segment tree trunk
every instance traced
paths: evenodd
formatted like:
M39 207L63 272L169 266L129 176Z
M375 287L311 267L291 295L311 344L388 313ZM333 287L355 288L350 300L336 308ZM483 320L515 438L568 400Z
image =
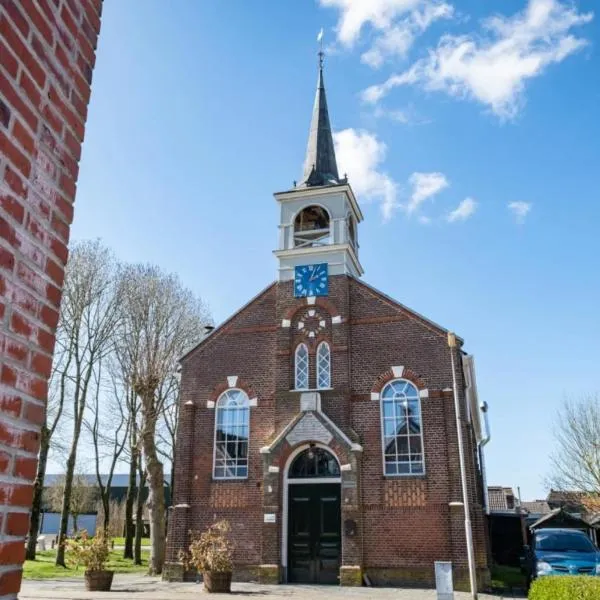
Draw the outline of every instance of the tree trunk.
M57 553L55 563L56 566L61 566L66 567L65 560L65 544L68 528L68 520L70 512L72 490L79 437L80 437L83 411L83 407L80 407L80 417L75 421L74 432L70 453L66 464L65 483L58 542ZM77 531L76 519L76 515L73 515L74 519L74 530Z
M137 490L136 519L135 530L135 537L134 560L135 564L140 565L142 564L141 553L141 541L143 536L144 526L143 520L144 498L144 489L146 481L146 476L144 470L140 467L139 472L140 479Z
M151 557L149 563L149 575L161 575L165 557L166 542L165 519L164 476L163 466L158 457L156 446L156 425L157 417L154 405L154 390L145 390L140 396L142 400L143 428L142 438L149 493L148 502L150 525L151 549Z
M76 451L77 443L74 437L70 454L66 464L65 482L62 507L56 558L55 565L66 567L65 560L65 544L68 528L68 520L70 512L70 504L76 456Z
M26 555L27 560L36 560L36 552L37 538L39 534L44 482L50 441L47 428L43 425L41 433L40 450L38 461L38 465L33 494L29 533Z
M125 529L124 533L125 539L125 544L123 557L127 559L133 559L133 539L135 534L135 530L133 520L133 509L136 493L137 452L132 448L129 468L129 477L126 500L125 511Z

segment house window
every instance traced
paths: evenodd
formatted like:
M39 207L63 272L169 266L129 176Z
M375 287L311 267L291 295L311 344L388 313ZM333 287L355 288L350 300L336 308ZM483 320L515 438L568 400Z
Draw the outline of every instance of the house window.
M323 342L318 346L317 353L317 387L321 389L331 388L331 363L330 348L328 342Z
M295 357L295 389L300 390L305 390L309 388L309 360L308 349L305 344L301 344L296 348Z
M423 444L420 399L419 392L413 384L405 380L400 379L389 382L383 389L381 393L381 413L384 471L384 475L407 475L424 474Z
M326 210L319 206L308 206L297 214L294 223L294 247L311 247L327 245L331 243L330 230L330 220L329 215Z
M216 404L216 416L214 454L214 464L213 475L215 479L231 479L246 478L248 474L249 409L249 398L241 389L229 389L220 396Z
M311 444L310 448L303 451L295 458L290 467L288 475L290 479L303 478L326 477L340 477L340 469L337 460L329 451Z

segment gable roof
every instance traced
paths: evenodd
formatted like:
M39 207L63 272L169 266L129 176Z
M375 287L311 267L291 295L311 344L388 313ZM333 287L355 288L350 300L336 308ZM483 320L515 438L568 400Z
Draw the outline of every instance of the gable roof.
M204 337L201 341L182 356L179 360L180 364L186 360L199 349L203 348L220 336L233 321L237 317L247 309L254 303L267 295L277 284L277 282L272 282L265 288L252 298L233 314Z
M376 288L353 276L349 276L355 284L364 289L369 293L392 308L400 312L409 318L421 324L432 331L445 338L450 331L447 329L394 299ZM464 345L464 340L457 335L456 338L460 346Z

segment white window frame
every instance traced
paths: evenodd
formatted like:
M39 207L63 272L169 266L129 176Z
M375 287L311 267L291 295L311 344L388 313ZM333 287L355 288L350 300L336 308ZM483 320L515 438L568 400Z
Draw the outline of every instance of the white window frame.
M247 394L239 388L229 388L221 394L215 404L214 436L213 437L213 467L212 474L213 480L243 480L248 479L249 474L250 424L250 409L251 403ZM217 428L219 412L221 410L225 410L227 407L222 406L224 398L228 396L232 392L238 392L244 395L247 412L248 444L246 464L246 475L231 475L217 476L216 473L217 446ZM238 466L236 459L236 467Z
M379 400L380 415L381 445L382 469L384 477L389 478L422 477L426 474L426 468L423 427L422 410L421 404L422 400L419 389L413 382L403 378L395 378L385 384L381 390ZM391 399L384 399L384 392L387 387L396 382L400 382L408 384L413 388L415 392L414 396L409 396L410 399L418 402L420 429L419 438L420 436L422 462L423 470L419 472L399 473L393 473L391 474L386 472L386 454L384 416L383 403ZM409 437L409 455L410 453L410 435ZM412 471L412 463L409 462L410 467ZM418 435L412 434L416 437Z
M332 385L331 366L331 349L329 343L323 340L317 347L316 358L316 379L317 389L331 389ZM327 377L327 385L322 385L320 380L321 378L321 372L326 369ZM327 354L326 359L321 357L321 348L327 348ZM324 368L322 363L325 363Z
M305 391L310 389L310 356L308 350L308 346L304 343L300 343L296 348L294 358L294 390L300 390ZM306 387L299 387L299 364L298 360L299 354L302 348L305 350L306 356L306 369L305 367Z

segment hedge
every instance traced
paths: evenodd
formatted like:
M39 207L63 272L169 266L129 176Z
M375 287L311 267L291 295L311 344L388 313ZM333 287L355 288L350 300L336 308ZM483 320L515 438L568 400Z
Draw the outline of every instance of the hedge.
M600 600L600 577L586 576L544 576L535 580L531 586L528 597L529 600Z

